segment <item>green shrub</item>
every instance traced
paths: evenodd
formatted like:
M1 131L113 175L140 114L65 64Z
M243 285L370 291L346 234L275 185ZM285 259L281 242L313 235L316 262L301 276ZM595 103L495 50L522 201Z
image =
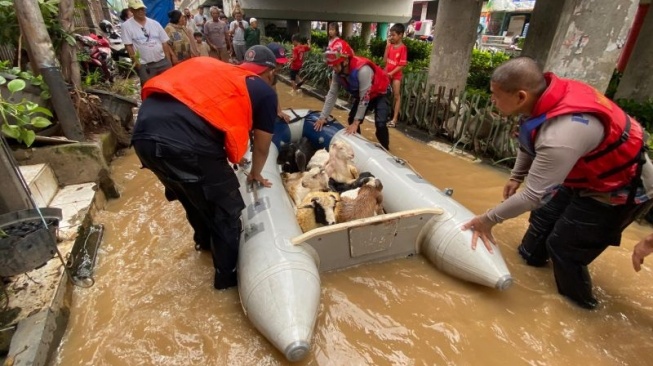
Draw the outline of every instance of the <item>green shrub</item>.
M432 43L408 38L404 38L403 42L406 44L408 51L408 61L415 61L430 60L431 55L432 51Z
M323 89L328 90L329 86L329 81L332 71L326 64L322 51L314 45L312 49L309 53L305 54L305 57L302 68L302 73L304 77L308 82L310 84L319 89Z
M482 51L477 49L473 49L468 78L467 81L467 86L472 88L489 91L491 74L496 67L509 59L508 55L502 52L498 52Z
M357 55L361 55L362 57L361 53L365 52L369 52L368 46L367 45L362 37L358 36L352 36L346 40L352 48L356 54ZM367 56L362 56L365 57Z
M324 31L319 31L313 30L311 33L311 44L323 50L328 46L328 34Z
M634 100L630 99L619 99L615 101L623 110L638 121L647 131L651 132L653 129L653 97L644 102L638 102Z
M373 38L370 42L369 47L370 52L373 57L383 58L387 42L379 38Z

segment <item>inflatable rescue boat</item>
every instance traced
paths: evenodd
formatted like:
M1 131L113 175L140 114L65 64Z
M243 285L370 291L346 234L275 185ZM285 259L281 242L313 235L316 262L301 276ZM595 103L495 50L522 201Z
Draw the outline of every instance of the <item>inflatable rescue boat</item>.
M314 131L313 126L320 113L306 110L288 110L297 117L289 124L278 122L275 126L273 141L262 175L273 183L271 188L251 187L246 184L247 167L239 169L237 173L246 207L243 212L243 225L238 266L238 288L244 312L256 328L291 362L302 360L308 355L320 300L320 272L345 268L363 263L376 262L422 254L441 271L457 278L501 290L508 288L513 281L498 247L491 253L481 244L475 251L471 249L471 232L459 228L475 215L453 199L448 192L443 192L425 180L404 161L359 135L346 135L343 126L334 121L328 122L320 132ZM383 183L383 204L386 214L318 228L303 233L296 220L293 203L283 186L277 161L279 150L283 145L296 141L306 136L315 148L328 148L332 141L343 140L352 146L355 154L354 162L359 172L370 172ZM251 161L251 152L245 157Z

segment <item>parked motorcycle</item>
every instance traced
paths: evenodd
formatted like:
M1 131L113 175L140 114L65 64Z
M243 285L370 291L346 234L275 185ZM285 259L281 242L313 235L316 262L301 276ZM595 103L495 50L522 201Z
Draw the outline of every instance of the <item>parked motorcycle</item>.
M118 70L128 76L128 75L132 68L132 61L123 43L120 35L112 23L107 20L102 20L100 23L100 28L105 35L109 42L109 46L111 50L111 55L113 60L117 66Z
M102 76L102 80L112 82L115 71L115 65L111 55L111 50L109 42L103 37L92 33L87 36L79 34L75 34L74 36L80 46L81 46L78 53L78 59L83 70L87 75L96 71L99 70Z

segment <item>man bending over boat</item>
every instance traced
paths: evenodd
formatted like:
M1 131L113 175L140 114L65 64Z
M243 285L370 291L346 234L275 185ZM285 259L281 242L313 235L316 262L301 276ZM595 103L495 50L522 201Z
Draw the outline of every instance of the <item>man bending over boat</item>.
M543 72L534 60L523 56L504 63L495 70L491 79L492 100L504 115L525 115L519 127L520 148L511 176L504 189L504 202L467 223L462 229L473 229L472 249L480 237L489 251L492 251L492 226L531 210L530 225L518 249L519 253L529 266L539 267L551 260L558 291L583 308L594 309L598 301L593 297L591 281L587 266L610 245L619 245L622 231L650 204L649 197L653 197L653 167L644 150L643 128L615 104L589 85ZM525 190L516 192L526 177Z
M170 201L178 199L184 207L188 220L195 232L196 249L211 250L215 269L214 285L215 289L225 289L237 285L236 269L241 231L241 212L245 206L239 191L239 183L231 163L239 163L247 150L251 130L253 130L253 159L248 181L270 187L271 183L260 175L267 158L277 112L277 95L270 86L275 77L276 60L273 52L264 46L257 45L246 51L244 63L236 66L207 57L191 58L147 82L142 91L143 102L139 112L132 139L133 146L144 167L150 169L164 185L166 197Z
M360 133L360 126L368 110L375 109L374 117L376 130L376 138L385 149L389 151L389 133L387 125L389 113L388 101L386 96L390 82L389 77L381 68L368 59L356 56L347 42L339 39L331 44L325 54L326 62L333 70L332 81L319 119L315 122L314 127L317 132L321 130L337 101L339 88L341 86L355 98L348 118L349 125L346 129L347 134Z

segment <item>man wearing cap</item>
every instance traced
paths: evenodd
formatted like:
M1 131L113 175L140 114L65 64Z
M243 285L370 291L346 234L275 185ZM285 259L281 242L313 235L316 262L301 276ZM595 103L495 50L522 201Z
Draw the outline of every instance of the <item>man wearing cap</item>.
M142 87L146 81L168 69L177 61L173 51L168 44L169 38L162 26L156 20L146 17L146 8L142 0L129 0L128 5L129 10L133 13L133 17L129 19L122 24L122 40L133 62L141 82Z
M349 125L346 129L347 134L360 133L360 126L368 110L375 109L374 117L376 130L376 138L385 149L389 151L389 134L387 123L389 112L388 104L386 95L390 81L386 73L378 66L366 58L355 56L349 44L343 40L335 40L325 54L326 61L333 71L331 83L320 118L315 122L314 127L317 132L321 130L336 103L340 86L344 87L354 98L348 120Z
M237 62L242 62L246 50L248 50L246 46L245 35L245 31L249 26L247 21L243 20L243 14L238 10L233 13L235 20L231 22L229 29L230 33L232 37L232 48L234 52Z
M247 149L251 130L253 134L252 162L247 183L257 182L268 188L272 184L260 174L267 158L277 112L277 97L271 86L275 77L276 61L274 55L267 47L258 45L247 51L243 64L236 66L208 57L191 58L165 73L150 80L144 87L142 93L143 100L132 136L133 146L144 168L150 169L162 183L168 200L179 200L185 209L188 221L193 226L196 249L211 250L215 269L214 285L215 289L225 289L237 285L236 269L241 229L240 215L245 206L239 191L239 183L231 164L240 163ZM207 80L206 73L213 76Z
M275 42L271 42L266 46L271 50L275 56L277 65L276 68L278 74L286 63L289 62L285 54L285 48L280 44ZM290 116L282 111L280 104L278 104L277 116L282 119L287 123L290 121ZM272 86L276 94L277 90L276 85L277 80L276 77L272 85Z
M256 18L250 18L249 27L245 31L245 36L246 48L248 49L255 45L260 45L260 37L261 33L258 27L258 22Z

